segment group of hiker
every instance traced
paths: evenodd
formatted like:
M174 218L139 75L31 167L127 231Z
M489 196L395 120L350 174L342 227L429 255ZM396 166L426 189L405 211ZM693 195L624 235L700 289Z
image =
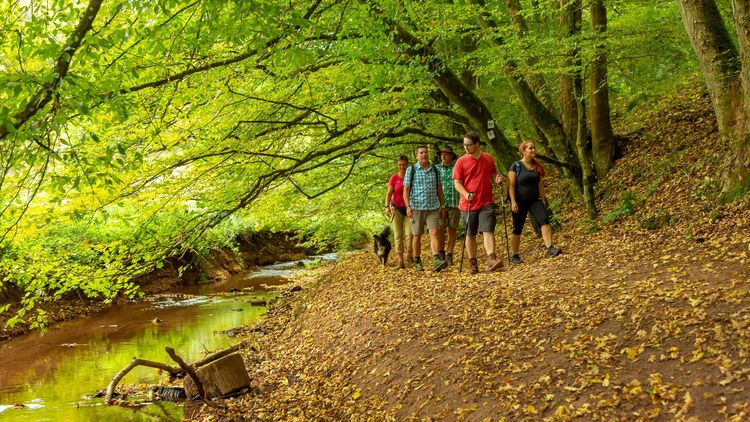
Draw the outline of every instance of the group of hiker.
M430 162L429 147L420 144L416 149L416 163L411 166L406 155L397 158L397 172L390 177L385 199L385 212L393 224L394 240L399 269L406 268L407 263L411 263L416 271L425 271L421 256L421 239L426 228L430 236L431 270L438 273L454 263L454 252L459 223L463 220L465 235L465 250L468 256L468 270L470 274L478 274L477 236L481 233L486 259L486 269L491 272L500 270L504 264L495 253L496 205L493 196L493 183L501 186L505 178L499 173L491 155L480 150L480 136L475 132L467 132L463 139L464 154L458 157L448 145L438 151L440 161L437 165ZM563 251L553 245L549 211L544 204L545 196L543 181L545 173L541 164L536 158L536 151L532 141L524 141L519 146L520 160L514 162L508 172L509 190L513 227L509 243L512 254L510 261L514 264L522 263L519 253L520 236L529 211L540 227L548 256L553 258Z

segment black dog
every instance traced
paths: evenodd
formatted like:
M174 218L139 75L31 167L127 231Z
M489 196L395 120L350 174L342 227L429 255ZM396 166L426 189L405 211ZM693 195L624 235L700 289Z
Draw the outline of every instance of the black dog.
M384 266L386 266L389 254L391 250L391 244L389 240L390 227L386 226L383 230L380 235L377 234L373 235L374 241L374 251Z

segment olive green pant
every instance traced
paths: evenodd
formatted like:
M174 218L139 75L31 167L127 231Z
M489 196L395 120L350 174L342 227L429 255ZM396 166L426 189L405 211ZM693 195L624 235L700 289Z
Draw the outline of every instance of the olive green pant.
M408 217L404 216L397 210L393 210L393 214L391 221L393 225L394 238L396 253L403 254L405 250L405 244L408 252L408 256L412 256L412 240L411 229Z

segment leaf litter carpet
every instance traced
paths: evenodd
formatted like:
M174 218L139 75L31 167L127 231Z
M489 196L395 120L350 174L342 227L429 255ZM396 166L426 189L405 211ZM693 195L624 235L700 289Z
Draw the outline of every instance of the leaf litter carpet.
M750 419L750 279L750 220L747 210L713 226L710 231L688 240L673 228L624 234L614 231L557 239L566 253L553 259L545 259L539 240L525 235L522 251L525 262L490 275L480 262L480 275L459 274L458 264L439 274L381 267L372 253L348 254L337 264L310 271L294 280L304 288L273 306L258 331L247 333L261 351L244 355L254 386L248 394L223 401L228 410L203 409L196 419L301 420L743 420ZM502 240L497 247L504 257Z

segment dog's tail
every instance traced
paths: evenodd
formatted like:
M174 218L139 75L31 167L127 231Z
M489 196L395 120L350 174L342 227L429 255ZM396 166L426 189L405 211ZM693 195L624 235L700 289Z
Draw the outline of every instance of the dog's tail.
M385 226L383 230L380 235L382 239L383 238L387 238L390 234L391 231L390 226Z

